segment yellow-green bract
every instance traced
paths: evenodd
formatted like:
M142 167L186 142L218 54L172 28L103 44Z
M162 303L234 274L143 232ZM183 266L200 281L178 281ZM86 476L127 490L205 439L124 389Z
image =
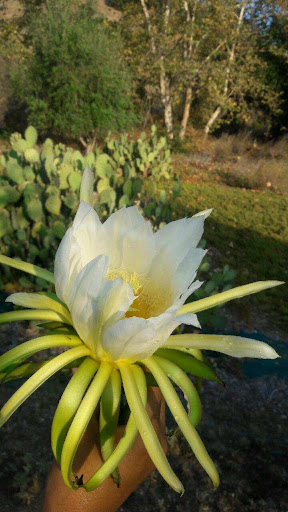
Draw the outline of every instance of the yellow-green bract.
M0 324L20 320L39 320L47 331L45 335L16 347L0 357L0 379L5 380L26 376L30 377L14 394L3 407L0 413L0 425L4 424L22 403L44 382L59 369L74 366L78 368L65 389L54 416L52 428L52 448L66 485L77 490L80 484L73 470L73 461L83 433L100 402L99 430L103 464L88 481L80 482L88 492L95 489L109 476L119 485L122 478L117 468L134 441L138 430L152 460L163 477L173 489L180 493L185 490L169 465L145 408L147 396L147 382L158 385L170 410L198 460L216 487L219 483L218 473L195 428L201 419L201 402L196 389L187 374L220 382L219 378L201 359L201 349L214 350L237 357L277 358L277 353L267 344L254 340L229 336L194 334L173 335L175 328L181 324L200 327L196 312L281 284L277 281L258 282L246 285L184 305L186 299L203 284L195 279L197 270L206 252L197 247L203 232L204 220L212 211L207 210L192 217L172 222L154 233L150 224L143 219L136 207L122 208L102 224L93 208L93 176L87 167L83 175L80 194L81 202L72 226L66 233L56 254L54 275L34 265L0 256L0 262L17 268L55 284L56 293L15 293L6 300L27 309L14 311L0 315ZM114 441L118 423L122 384L131 413L123 436L116 447ZM69 347L64 352L41 363L27 363L27 359L38 351L57 347ZM181 389L187 401L188 413L184 408L173 386Z

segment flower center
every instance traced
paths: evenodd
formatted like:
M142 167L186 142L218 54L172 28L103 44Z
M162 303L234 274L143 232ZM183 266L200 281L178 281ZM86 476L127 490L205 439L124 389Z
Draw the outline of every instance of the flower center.
M133 289L134 294L137 295L139 294L142 287L141 278L136 272L132 272L128 270L119 268L117 269L109 269L107 273L106 278L110 280L114 280L120 277L127 283L130 283Z
M126 282L131 284L134 293L137 297L132 304L125 316L130 317L135 316L144 318L148 318L160 315L162 313L172 304L173 300L171 293L171 290L167 289L167 283L165 289L147 277L125 269L118 268L118 269L109 269L106 276L107 279L112 280L116 279L120 276Z

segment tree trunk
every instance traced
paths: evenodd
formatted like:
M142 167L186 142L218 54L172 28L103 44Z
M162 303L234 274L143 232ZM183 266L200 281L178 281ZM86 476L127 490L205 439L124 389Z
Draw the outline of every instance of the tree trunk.
M183 140L185 136L186 131L189 118L191 104L192 96L192 87L188 87L186 91L186 97L185 102L181 124L181 128L179 134L180 140Z
M248 0L244 0L241 5L241 9L239 14L235 37L231 48L227 65L225 76L225 80L223 92L223 101L225 102L228 97L230 76L233 63L235 59L235 52L236 46L239 36L241 27L243 22L245 10L248 2ZM216 121L222 111L222 108L219 104L216 109L210 117L204 129L205 135L206 138L212 127Z
M222 109L219 105L210 117L204 129L205 135L205 137L207 137L213 125L219 116L222 110Z
M183 6L186 12L186 20L187 26L190 25L190 34L189 43L188 47L184 46L184 60L190 60L192 56L193 50L194 34L194 30L196 15L197 4L197 0L194 0L193 10L191 14L187 0L183 0ZM183 113L179 135L180 140L184 139L186 131L189 118L191 105L192 95L192 89L191 85L188 85L186 91L186 95Z
M174 136L173 129L173 115L171 98L170 93L169 81L166 75L164 64L164 59L161 55L160 64L160 84L161 100L163 105L164 113L164 117L166 129L167 129L168 137L172 140Z
M169 139L173 139L174 136L173 131L173 119L172 102L170 92L170 87L169 80L166 73L165 66L164 56L157 49L156 45L156 41L154 36L154 32L150 17L149 11L146 4L146 0L140 0L144 15L146 20L148 32L150 37L151 52L155 57L156 61L159 57L159 52L160 54L160 78L159 76L161 101L163 106L164 114L164 119ZM170 12L170 1L168 0L165 11L164 20L164 30L166 31L169 20Z

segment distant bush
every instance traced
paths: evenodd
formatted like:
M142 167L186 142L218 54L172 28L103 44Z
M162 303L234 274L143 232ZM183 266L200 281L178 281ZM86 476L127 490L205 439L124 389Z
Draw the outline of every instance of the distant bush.
M25 30L26 34L26 43L29 47L29 52L15 62L10 73L10 84L14 102L18 102L26 112L28 122L36 126L42 133L68 139L74 139L90 137L96 134L106 134L109 130L120 131L129 127L135 120L133 109L131 77L123 58L122 44L118 32L108 27L105 22L97 18L89 2L81 4L75 0L48 0L41 9L37 9L34 16L30 13Z
M165 137L157 138L155 125L150 136L143 133L137 141L129 141L126 135L122 135L119 141L108 135L103 152L98 149L84 157L79 151L61 144L54 145L51 139L47 139L41 148L37 147L37 131L31 126L26 130L24 139L17 132L11 136L11 150L3 153L0 157L0 253L42 265L49 268L53 265L55 252L67 228L71 223L79 202L79 191L82 171L88 163L95 174L94 205L101 219L105 220L110 213L123 206L137 204L142 213L156 225L171 220L172 212L169 202L169 196L176 197L180 191L180 184L175 178L170 163L170 152ZM18 273L5 268L4 282L14 281ZM30 280L22 276L19 280L21 286L31 286ZM165 190L161 184L163 180L167 182Z

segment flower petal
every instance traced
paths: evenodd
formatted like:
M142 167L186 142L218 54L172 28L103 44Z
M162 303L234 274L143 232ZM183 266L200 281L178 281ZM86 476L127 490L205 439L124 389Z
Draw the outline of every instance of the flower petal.
M156 232L155 237L159 248L164 249L168 252L174 254L178 252L180 248L185 252L184 256L186 255L189 249L198 245L203 233L205 216L201 215L199 216L195 216L191 218L186 218L171 222ZM181 253L180 257L183 256Z
M122 243L122 257L120 265L121 269L129 270L140 275L146 275L150 269L151 263L156 253L156 247L154 235L152 228L149 222L145 222L128 232L124 237Z
M80 193L80 201L84 201L88 203L89 205L93 207L93 190L94 176L90 169L89 165L87 165L83 173L81 182Z
M108 326L112 323L118 321L126 312L134 299L134 295L131 286L120 278L110 281L105 278L108 266L108 258L105 256L98 256L84 267L74 280L69 289L67 297L67 303L70 310L74 325L80 337L92 350L101 351L100 342L100 338L101 330L103 325Z
M196 248L191 248L186 256L178 266L174 275L172 279L172 287L175 292L175 297L179 296L187 290L189 285L193 282L197 271L203 259L207 252L207 250L200 249Z
M105 351L111 355L114 360L130 359L134 362L142 358L147 352L147 346L148 350L156 336L156 330L150 321L142 318L133 317L131 318L126 318L119 321L104 332L103 339L103 347ZM158 346L154 349L157 350Z
M152 355L156 350L162 346L177 326L184 322L190 325L200 326L198 321L196 315L182 315L176 318L177 311L189 295L203 284L198 281L191 285L185 294L161 315L146 319L137 317L125 318L119 321L103 332L103 339L102 344L105 351L110 354L114 360L125 359L129 359L129 362L135 362Z
M193 217L204 216L204 220L205 219L212 213L213 209L213 208L205 210L204 210L195 214Z
M202 235L203 231L205 216L200 216L174 221L160 229L155 235L156 244L159 252L155 257L152 263L152 268L149 277L153 282L158 283L159 288L167 289L167 277L169 274L171 281L171 289L175 298L180 295L187 286L183 285L183 278L188 275L189 281L184 284L189 285L191 282L191 276L194 275L205 253L200 248L196 251L196 247ZM179 275L182 274L181 283L177 287L177 277L173 278L179 268ZM176 290L173 289L176 284ZM192 252L193 248L195 252Z
M107 254L109 257L109 268L120 268L122 264L124 240L127 235L134 230L136 230L142 226L146 226L146 222L138 210L136 206L128 208L124 207L111 215L103 224L102 237L102 254Z
M55 283L55 287L57 295L62 301L66 302L68 290L71 282L87 263L97 256L97 233L102 226L97 214L93 208L83 200L80 204L72 226L68 229L61 242L56 253L54 268Z

